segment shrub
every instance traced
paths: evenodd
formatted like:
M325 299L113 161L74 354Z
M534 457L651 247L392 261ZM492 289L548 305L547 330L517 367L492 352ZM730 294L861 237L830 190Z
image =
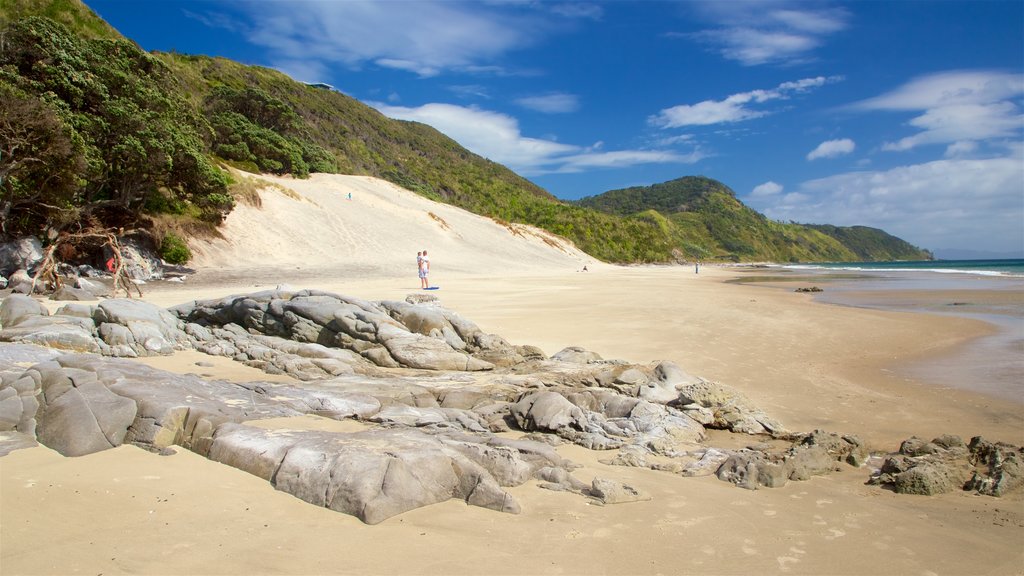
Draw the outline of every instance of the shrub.
M189 261L192 256L191 252L184 240L172 233L167 233L162 241L159 249L161 257L167 262L171 264L183 264Z

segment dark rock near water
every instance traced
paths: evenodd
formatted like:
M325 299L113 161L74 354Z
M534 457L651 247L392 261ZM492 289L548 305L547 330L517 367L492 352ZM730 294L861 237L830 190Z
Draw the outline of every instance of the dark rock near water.
M916 437L905 440L897 453L888 455L877 473L869 480L870 484L889 486L898 493L925 495L940 494L960 489L999 497L1024 485L1024 448L1010 444L989 442L980 437L974 437L966 446L959 436L943 435L928 442Z

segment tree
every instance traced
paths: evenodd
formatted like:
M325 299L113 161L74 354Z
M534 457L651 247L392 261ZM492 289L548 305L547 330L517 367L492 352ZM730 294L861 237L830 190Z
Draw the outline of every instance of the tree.
M39 98L31 96L0 79L0 129L0 231L7 236L34 234L48 227L60 228L74 212L75 193L81 188L85 165L82 138L63 122L55 108Z

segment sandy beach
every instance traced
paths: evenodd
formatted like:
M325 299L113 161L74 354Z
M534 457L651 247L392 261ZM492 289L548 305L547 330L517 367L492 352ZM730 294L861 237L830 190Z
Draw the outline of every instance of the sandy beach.
M624 479L653 495L651 501L604 506L539 488L534 481L509 490L524 506L520 515L503 514L452 501L421 508L368 527L352 517L304 503L256 477L180 449L165 457L130 446L68 459L44 447L16 451L0 459L0 574L1024 574L1024 497L1019 492L1000 498L958 492L937 496L909 496L866 485L869 468L854 468L773 489L744 490L712 477L686 478L666 472L604 465L604 454L564 444L558 452L582 466L575 474L586 482L598 474ZM440 303L515 344L533 344L550 355L567 346L582 346L603 356L642 364L670 359L692 374L734 386L793 431L825 430L859 436L872 450L890 452L911 435L929 439L944 433L1024 444L1024 399L983 393L987 386L954 386L907 368L950 356L999 329L976 318L860 308L824 303L784 286L728 282L749 272L726 266L619 267L600 263L538 230L499 224L368 178L315 175L309 180L272 179L294 193L265 190L262 208L241 207L226 221L224 238L196 246L195 272L183 282L143 285L144 299L161 306L288 285L377 300L398 299L418 291L414 253L428 248ZM142 361L165 370L238 381L274 378L224 358L184 352ZM307 417L271 425L349 430L362 424ZM992 307L1020 301L1024 285L989 295ZM717 445L741 447L755 439L716 431ZM905 291L892 298L934 297Z

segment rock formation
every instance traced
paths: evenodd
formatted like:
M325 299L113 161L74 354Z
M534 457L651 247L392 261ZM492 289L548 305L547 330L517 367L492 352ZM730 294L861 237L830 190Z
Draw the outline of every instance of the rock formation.
M80 456L128 443L160 453L174 444L252 474L301 499L375 523L414 508L454 498L497 511L517 513L521 507L505 488L533 481L546 488L582 495L602 505L648 499L643 489L604 477L584 483L573 476L574 466L553 449L563 441L608 453L607 464L645 467L682 476L715 475L745 488L773 487L827 473L843 464L862 466L869 455L857 438L821 432L792 434L735 389L688 375L671 361L644 366L605 358L574 346L548 357L536 347L512 344L439 305L435 298L374 302L318 291L281 289L184 304L167 310L130 299L105 299L96 304L69 303L52 315L31 296L10 293L0 304L0 454L39 442L67 456ZM969 448L950 436L927 443L908 441L879 474L878 482L909 487L905 491L931 493L966 484L985 494L999 495L1020 485L1020 449L975 439ZM131 359L191 348L293 378L291 382L228 382L155 370ZM367 429L349 433L262 428L251 421L303 415L362 422ZM755 442L747 449L729 450L706 446L705 426L747 434ZM944 453L964 463L929 472L933 460ZM505 432L522 432L520 439L509 439Z

